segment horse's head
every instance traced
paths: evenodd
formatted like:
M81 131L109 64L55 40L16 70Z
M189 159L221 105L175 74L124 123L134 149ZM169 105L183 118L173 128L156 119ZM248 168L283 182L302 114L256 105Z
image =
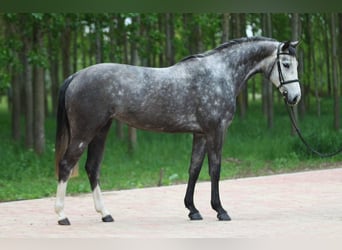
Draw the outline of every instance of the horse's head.
M270 64L270 69L268 75L268 77L279 90L284 97L286 101L289 105L297 105L301 97L301 91L299 82L298 78L298 74L297 70L298 64L297 60L295 56L295 49L298 44L298 41L294 42L287 42L279 44L276 51Z

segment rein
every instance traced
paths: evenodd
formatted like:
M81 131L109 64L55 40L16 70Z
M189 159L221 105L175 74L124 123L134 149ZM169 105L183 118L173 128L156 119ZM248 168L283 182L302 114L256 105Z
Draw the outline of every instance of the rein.
M296 132L300 139L306 147L308 150L322 158L325 158L332 157L342 152L342 148L334 152L330 153L323 153L319 152L312 147L304 138L297 124L295 119L294 110L292 106L287 105L285 98L284 99L285 105L287 108L288 113L292 124L296 131Z

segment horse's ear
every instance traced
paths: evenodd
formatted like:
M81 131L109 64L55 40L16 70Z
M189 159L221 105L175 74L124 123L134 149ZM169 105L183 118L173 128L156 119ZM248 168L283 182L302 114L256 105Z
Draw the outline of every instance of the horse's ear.
M289 41L285 41L287 42L284 42L281 48L282 51L284 51L290 48L290 47L295 48L296 48L296 47L299 43L299 41L291 41L293 42Z
M290 44L291 46L295 48L295 46L296 48L299 43L299 41L292 41Z
M284 42L281 48L282 51L284 51L288 49L290 45L290 41L285 41L287 42Z

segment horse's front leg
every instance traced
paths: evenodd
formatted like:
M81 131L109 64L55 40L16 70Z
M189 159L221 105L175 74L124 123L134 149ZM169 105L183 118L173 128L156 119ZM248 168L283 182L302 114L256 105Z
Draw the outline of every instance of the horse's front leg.
M205 135L198 134L194 134L193 137L193 142L191 162L189 170L189 177L185 198L184 200L185 206L190 210L189 217L192 220L202 220L202 216L196 208L193 200L195 185L199 175L202 166L206 151L206 140L204 136Z
M231 219L226 211L222 206L220 198L219 189L219 184L221 164L222 144L223 144L224 130L218 130L214 134L208 135L207 140L207 148L209 164L209 172L211 180L211 205L213 209L217 212L217 218L222 221L227 221L231 220Z

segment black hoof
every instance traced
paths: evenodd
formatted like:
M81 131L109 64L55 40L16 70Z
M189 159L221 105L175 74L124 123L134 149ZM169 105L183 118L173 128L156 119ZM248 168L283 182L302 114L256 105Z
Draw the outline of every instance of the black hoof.
M189 215L188 215L191 221L192 220L203 220L203 219L200 213L199 212L195 212L193 213L189 213Z
M229 215L225 212L225 213L218 214L217 216L218 220L223 221L230 221L231 219Z
M58 221L58 224L61 225L71 225L69 220L67 219L69 218L65 218L63 219Z
M111 215L108 215L102 218L103 223L104 222L113 222L114 220Z

